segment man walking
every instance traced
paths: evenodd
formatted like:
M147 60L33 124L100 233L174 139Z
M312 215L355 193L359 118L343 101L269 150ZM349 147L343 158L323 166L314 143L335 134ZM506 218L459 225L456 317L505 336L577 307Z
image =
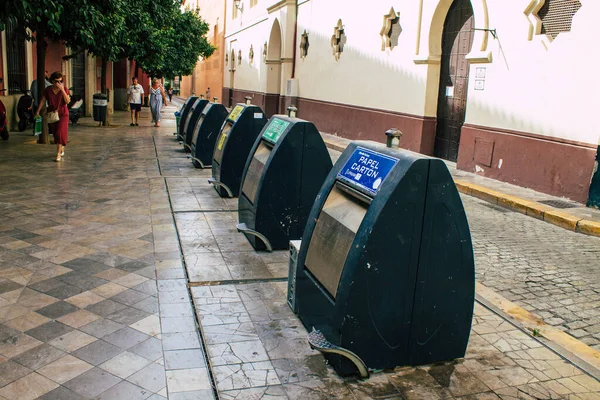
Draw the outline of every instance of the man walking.
M138 82L137 77L133 77L132 80L133 84L129 87L128 92L128 101L130 105L131 113L131 122L130 126L139 126L138 121L140 111L143 99L144 91L142 86Z
M173 90L170 86L168 90L169 102L172 102Z

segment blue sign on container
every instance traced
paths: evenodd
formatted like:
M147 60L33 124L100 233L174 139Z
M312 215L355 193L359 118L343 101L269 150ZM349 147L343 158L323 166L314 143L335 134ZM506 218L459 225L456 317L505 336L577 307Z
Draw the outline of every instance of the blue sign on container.
M353 185L355 185L373 194L376 194L383 181L399 160L398 159L379 153L359 147L357 147L344 166L338 174L339 179Z

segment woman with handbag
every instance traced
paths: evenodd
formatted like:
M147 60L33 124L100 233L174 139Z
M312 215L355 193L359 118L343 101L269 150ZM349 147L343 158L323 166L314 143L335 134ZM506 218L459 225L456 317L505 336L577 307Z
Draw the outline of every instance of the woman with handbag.
M68 105L70 101L70 95L68 90L64 85L62 72L55 71L50 77L51 86L46 87L35 114L36 118L46 101L48 102L48 110L47 115L49 131L54 137L55 144L57 145L57 153L55 161L61 161L64 154L64 148L67 143L69 115L67 104Z

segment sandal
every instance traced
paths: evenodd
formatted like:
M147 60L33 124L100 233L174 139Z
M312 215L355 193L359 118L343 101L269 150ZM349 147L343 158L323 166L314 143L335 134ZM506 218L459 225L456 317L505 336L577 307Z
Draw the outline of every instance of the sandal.
M62 161L62 157L60 156L59 156L55 158L55 161L58 162Z
M131 123L130 126L135 126L137 124Z

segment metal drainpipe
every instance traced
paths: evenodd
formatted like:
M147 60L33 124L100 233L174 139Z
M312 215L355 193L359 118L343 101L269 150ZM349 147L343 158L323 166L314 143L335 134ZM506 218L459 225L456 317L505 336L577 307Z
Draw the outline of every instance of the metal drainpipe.
M298 1L300 0L296 0L296 6L295 4L296 9L295 16L294 34L293 43L294 41L293 48L293 57L292 74L291 78L293 79L295 78L296 58L297 37L298 23Z

